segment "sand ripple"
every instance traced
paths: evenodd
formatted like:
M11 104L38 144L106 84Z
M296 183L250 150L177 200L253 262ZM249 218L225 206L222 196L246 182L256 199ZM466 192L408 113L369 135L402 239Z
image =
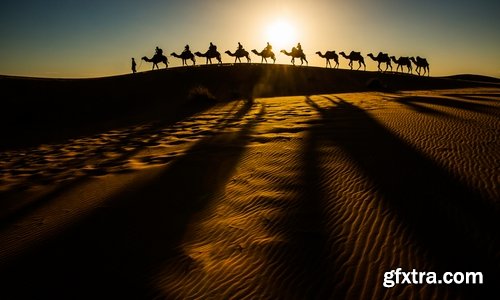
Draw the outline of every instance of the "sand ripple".
M146 282L148 297L163 299L465 299L489 295L496 286L400 285L388 290L382 286L384 272L400 267L407 271L482 271L489 280L497 281L500 268L499 215L500 183L500 99L498 89L464 89L460 90L390 93L361 93L256 99L252 102L239 101L221 105L172 125L146 124L73 140L61 145L43 145L36 148L5 152L0 155L2 194L28 192L44 186L90 178L103 185L124 173L131 178L149 170L168 174L150 183L144 179L139 194L132 192L103 212L93 213L92 229L67 229L69 233L81 233L85 242L73 241L78 248L93 243L119 249L118 257L134 257L131 262L121 261L141 272L125 272L131 282ZM1 255L16 258L14 230L6 226L0 234L1 242L12 246ZM14 261L8 270L17 270L12 278L31 271L30 265L18 270ZM35 224L20 224L16 235L28 234ZM118 224L123 232L110 239L100 232L113 232ZM123 274L110 267L105 270L120 279ZM33 268L46 266L35 257ZM64 246L65 242L56 238L51 243ZM146 216L137 215L145 211L150 213Z

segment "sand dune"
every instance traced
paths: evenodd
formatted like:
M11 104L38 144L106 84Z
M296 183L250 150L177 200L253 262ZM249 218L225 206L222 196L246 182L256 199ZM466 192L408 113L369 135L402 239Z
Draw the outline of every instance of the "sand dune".
M219 99L234 99L186 109L182 103L193 83L176 92L178 103L151 105L173 111L162 120L156 112L141 111L133 121L117 122L112 129L96 125L98 132L59 136L55 142L24 147L9 145L1 153L0 254L1 299L46 298L236 299L481 299L493 294L500 280L499 172L500 90L495 84L468 81L333 70L330 79L314 68L299 68L283 81L298 83L288 88L266 73L265 87L260 79L248 87L236 80L224 89L216 80L203 86ZM483 271L484 285L397 285L390 289L383 287L383 273L399 267L406 271ZM304 74L321 78L318 84L296 79ZM375 92L368 82L375 78L381 81Z

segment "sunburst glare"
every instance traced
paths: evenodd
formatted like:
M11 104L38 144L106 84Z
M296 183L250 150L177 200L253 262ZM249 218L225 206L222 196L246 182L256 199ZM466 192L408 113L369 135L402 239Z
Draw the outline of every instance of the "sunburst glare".
M284 20L278 20L268 25L266 35L268 42L272 44L274 49L278 50L283 49L291 48L297 42L296 39L297 38L296 31L292 24Z

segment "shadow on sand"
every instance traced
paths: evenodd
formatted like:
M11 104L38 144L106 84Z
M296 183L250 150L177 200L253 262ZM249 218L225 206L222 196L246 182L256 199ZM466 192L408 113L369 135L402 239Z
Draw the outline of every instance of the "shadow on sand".
M155 144L162 137L158 133L165 128L179 121L194 115L211 107L215 103L197 101L174 114L166 115L164 119L160 121L152 122L148 124L139 124L130 127L130 130L121 137L107 142L93 151L95 157L77 157L65 163L66 170L73 169L78 170L86 166L88 162L102 154L110 151L118 153L115 157L108 159L100 158L101 163L97 165L95 169L86 170L84 175L80 176L75 179L62 184L56 184L56 175L66 171L62 169L57 169L53 177L45 171L43 176L37 176L34 174L31 179L16 186L6 191L0 192L2 200L0 204L0 224L6 224L32 211L45 204L51 199L80 184L92 176L110 173L107 169L114 168L125 165L131 157L146 146ZM44 185L54 185L55 187L49 192L41 196L34 199L26 198L22 192L31 185L38 181ZM42 160L50 153L39 153ZM147 142L143 142L145 137L149 137ZM121 169L122 173L131 170ZM122 149L125 148L134 149L126 151ZM76 151L81 152L82 148ZM30 163L26 161L26 166Z
M216 200L215 196L225 184L232 174L250 139L250 135L265 113L263 105L259 113L251 119L237 132L220 132L199 141L183 155L169 165L155 178L138 189L124 192L108 200L105 207L93 210L88 216L62 230L60 234L27 251L27 253L15 258L1 269L2 289L0 293L4 299L16 298L79 299L104 298L111 299L137 299L152 298L156 292L155 287L151 286L151 280L162 265L171 258L180 255L177 249L188 224L194 215L210 208ZM229 121L220 125L218 129L221 131L246 115L254 105L252 101L248 101Z
M322 121L312 130L318 133L315 138L330 142L340 147L353 158L356 164L375 186L384 199L383 206L395 213L400 223L410 231L416 245L428 251L429 255L426 259L434 268L434 272L449 272L483 271L485 280L485 285L464 285L446 286L456 293L480 298L492 294L499 279L500 266L498 260L499 242L496 229L499 228L498 214L493 205L481 197L479 193L456 180L451 174L426 157L417 150L393 134L365 111L339 97L325 97L332 103L332 107L322 108L309 98L305 101L321 115ZM459 108L479 110L481 106L459 103ZM439 105L451 105L447 99L436 99ZM390 266L404 268L409 266Z

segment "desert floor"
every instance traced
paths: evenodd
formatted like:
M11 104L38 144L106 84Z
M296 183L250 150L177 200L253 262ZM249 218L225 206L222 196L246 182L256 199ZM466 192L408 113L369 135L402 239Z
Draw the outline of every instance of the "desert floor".
M0 261L1 299L37 298L42 299L164 299L481 299L498 289L500 274L500 88L465 88L461 89L347 93L250 99L221 103L172 124L154 122L112 130L59 143L1 151L0 156ZM462 272L479 271L484 273L484 285L405 284L387 288L383 287L384 273L399 267L404 271Z

